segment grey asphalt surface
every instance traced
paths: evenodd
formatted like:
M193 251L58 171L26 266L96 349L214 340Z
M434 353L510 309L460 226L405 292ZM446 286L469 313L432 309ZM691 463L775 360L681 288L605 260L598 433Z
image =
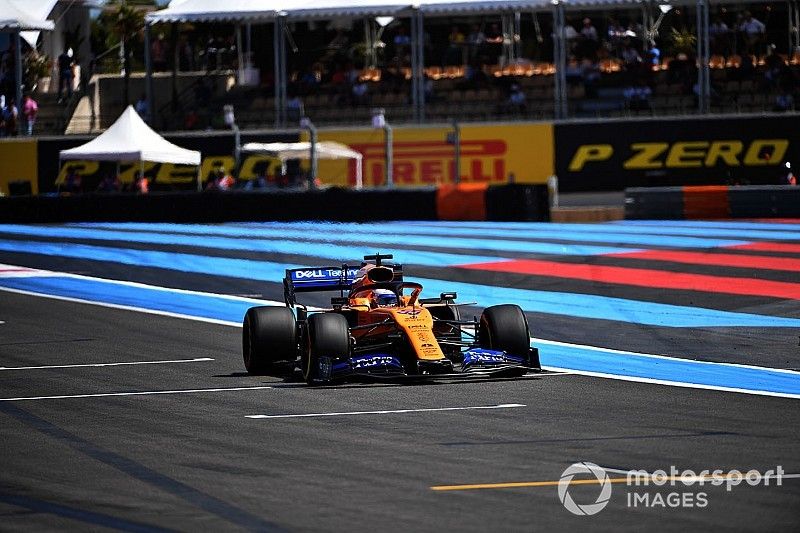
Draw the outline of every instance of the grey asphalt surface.
M633 489L615 483L608 507L594 517L574 517L560 503L555 486L437 492L431 486L481 483L555 481L571 463L587 461L615 469L767 470L781 465L787 473L800 473L800 410L795 400L625 382L571 375L549 375L521 380L405 386L377 385L315 388L244 374L240 354L240 330L236 328L3 292L0 296L0 360L5 367L207 358L214 361L149 365L18 370L0 370L0 436L0 530L153 531L161 530L417 531L558 530L675 530L706 529L793 531L800 530L800 479L785 480L782 486L688 487ZM489 410L438 411L314 418L250 419L247 415L446 408L521 403L524 407ZM709 503L705 508L627 507L630 492L656 494L705 492ZM165 394L14 400L8 398L132 392L261 387L273 388ZM570 489L575 501L590 503L598 496L597 484Z

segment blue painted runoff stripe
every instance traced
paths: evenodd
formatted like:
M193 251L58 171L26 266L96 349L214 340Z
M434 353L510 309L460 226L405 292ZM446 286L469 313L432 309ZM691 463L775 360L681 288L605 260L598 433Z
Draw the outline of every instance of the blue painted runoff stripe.
M533 342L540 350L540 359L543 367L562 369L620 379L649 380L664 384L745 392L800 397L800 374L768 368L688 360L561 343L537 339ZM227 322L231 325L239 324L247 309L260 302L227 296L179 291L157 287L124 284L110 280L65 276L47 276L43 277L18 277L0 278L0 287L54 296L79 299L101 304L110 304L182 315L186 318L209 319Z
M375 253L366 246L347 246L332 244L336 241L352 242L361 240L354 234L338 234L321 237L324 242L287 240L294 236L309 238L320 236L307 231L298 232L296 236L286 232L275 231L271 236L276 239L244 239L207 235L191 235L168 233L126 232L122 231L61 227L39 226L11 226L0 226L0 232L45 238L66 238L120 242L134 242L150 244L173 245L254 252L290 254L334 258L334 263L344 261L360 261L366 253ZM410 250L398 250L395 255L395 259L401 262L426 266L441 266L498 261L498 256L460 254L451 254L439 252ZM397 237L386 236L382 243L390 242ZM546 245L550 248L561 249L562 245Z
M540 361L543 367L624 377L679 383L707 388L737 389L743 392L763 392L781 395L795 395L800 399L800 373L783 370L723 363L716 363L617 351L594 347L580 346L536 340L534 344L540 349Z
M242 278L270 282L280 282L285 275L285 268L296 268L305 265L289 265L243 259L225 258L188 254L94 246L90 245L49 243L22 241L0 241L0 251L56 256L96 261L106 261L140 267L150 267L216 276Z
M275 241L260 241L265 238L313 240L328 250L334 242L374 244L384 247L389 243L400 240L403 246L427 246L446 249L450 248L469 249L498 253L515 252L551 255L598 255L638 251L630 248L592 245L580 245L512 240L499 240L495 238L480 239L469 237L456 238L448 235L413 235L401 227L389 226L355 226L326 223L294 227L254 226L151 224L125 224L108 226L115 229L7 225L0 227L0 232L47 237L59 237L110 240L129 240L138 239L142 242L156 242L164 244L178 244L179 235L202 237L202 241L184 237L185 244L257 251L277 251ZM448 264L462 264L470 262L469 255L457 255ZM218 235L229 237L241 237L231 244ZM311 243L293 243L293 245L307 250ZM114 231L122 228L142 233ZM340 256L349 257L344 251ZM441 257L437 264L442 265Z
M527 311L594 319L599 319L668 327L800 327L800 319L796 319L673 305L584 294L518 289L432 279L415 279L425 285L425 294L431 295L457 290L461 301L476 301L481 307L514 302ZM99 247L95 246L13 241L0 242L0 250L113 262L143 267L153 267L179 271L257 280L277 283L285 276L285 269L311 265L294 265L262 261L202 256L198 255Z
M695 236L671 236L626 230L619 231L591 225L593 231L584 231L572 224L556 225L549 223L497 223L496 227L465 222L454 225L427 225L402 222L360 223L301 222L297 223L248 223L244 225L192 225L135 223L131 225L118 226L101 224L93 227L119 228L123 227L140 231L173 232L208 235L223 234L256 238L280 235L289 238L313 238L337 241L386 243L388 239L402 238L403 244L408 245L500 251L569 255L592 255L631 252L630 248L615 248L610 246L561 244L541 242L537 240L553 240L617 244L649 247L654 246L692 248L705 248L742 245L750 242L739 239L724 239Z

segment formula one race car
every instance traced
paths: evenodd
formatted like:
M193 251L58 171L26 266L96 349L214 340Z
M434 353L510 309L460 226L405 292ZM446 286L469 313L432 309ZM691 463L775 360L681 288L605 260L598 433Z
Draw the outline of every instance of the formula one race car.
M318 384L359 379L455 377L513 377L540 370L538 350L531 347L528 323L521 309L515 305L498 305L486 308L479 319L461 320L459 304L454 303L456 293L442 293L438 298L420 299L422 285L403 280L402 265L385 263L392 255L365 256L360 270L346 266L291 269L286 271L284 286L286 307L253 307L248 310L243 320L243 356L246 369L251 374L279 374L298 367L307 383ZM298 292L339 291L339 296L331 298L331 308L313 312L295 300Z

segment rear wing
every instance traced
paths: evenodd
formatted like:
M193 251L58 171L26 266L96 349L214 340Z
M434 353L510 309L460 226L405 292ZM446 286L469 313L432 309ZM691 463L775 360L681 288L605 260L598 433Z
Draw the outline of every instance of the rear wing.
M295 294L307 292L339 291L343 297L345 291L349 291L358 272L359 268L344 264L339 266L328 266L287 269L284 281L284 298L287 305L293 307L296 302ZM402 265L397 265L383 264L392 268L394 272L394 282L402 281Z

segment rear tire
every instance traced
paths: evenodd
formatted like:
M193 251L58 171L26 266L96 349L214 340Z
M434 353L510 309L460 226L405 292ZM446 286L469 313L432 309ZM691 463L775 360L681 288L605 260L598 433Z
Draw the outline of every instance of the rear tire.
M283 361L295 361L297 357L297 337L295 317L290 309L283 307L260 306L248 309L243 321L243 353L244 365L250 375L260 375L267 374L275 370L276 363Z
M531 356L529 327L525 316L520 307L512 304L505 304L486 308L481 316L478 331L478 342L481 347L493 350L500 350L519 357L525 357L532 365Z
M337 359L347 359L350 354L350 337L347 319L341 315L333 313L320 313L312 315L308 318L301 360L304 380L309 384L319 384L329 382L331 376L320 373L320 358L324 357L329 359L331 363Z

